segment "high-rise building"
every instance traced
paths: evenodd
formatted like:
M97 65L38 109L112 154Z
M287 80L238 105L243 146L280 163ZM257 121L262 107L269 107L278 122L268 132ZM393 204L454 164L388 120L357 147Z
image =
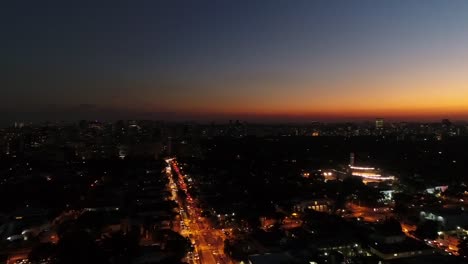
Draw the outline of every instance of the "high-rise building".
M384 125L384 119L382 118L376 118L375 123L376 130L377 129L383 129Z
M168 137L167 146L167 154L170 156L172 153L172 137Z
M441 122L443 127L446 128L450 128L452 126L452 122L448 119L443 119Z
M355 154L354 153L350 153L350 164L348 165L353 166L354 166L355 162Z

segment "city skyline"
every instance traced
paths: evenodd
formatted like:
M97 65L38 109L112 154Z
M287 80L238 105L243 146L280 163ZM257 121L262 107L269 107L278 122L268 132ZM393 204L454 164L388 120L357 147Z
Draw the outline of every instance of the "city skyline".
M30 0L9 0L0 5L0 245L0 264L315 264L344 263L348 264L435 263L468 264L468 86L468 0L158 0L100 0L96 1Z
M129 3L110 1L74 4L51 0L48 4L32 2L9 2L1 12L1 26L5 39L0 45L3 100L0 109L4 122L15 120L32 120L122 119L215 120L238 119L254 121L340 121L372 119L379 116L389 120L416 121L439 121L444 118L455 120L468 120L468 76L468 36L466 32L468 3L463 1L380 1L362 1L355 3L336 1L297 1L292 5L282 1L272 1L266 6L263 1L203 1L195 3L184 1L172 1Z

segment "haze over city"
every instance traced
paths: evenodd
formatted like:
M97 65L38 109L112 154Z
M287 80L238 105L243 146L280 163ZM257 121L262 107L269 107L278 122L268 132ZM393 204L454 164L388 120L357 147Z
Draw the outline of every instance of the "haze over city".
M241 119L259 121L338 121L372 119L377 116L393 120L439 120L443 118L468 120L468 15L468 2L464 1L301 1L221 1L178 1L79 1L10 1L3 3L0 13L2 39L0 43L2 104L0 108L3 123L19 119L32 121L57 120L139 118L212 120Z

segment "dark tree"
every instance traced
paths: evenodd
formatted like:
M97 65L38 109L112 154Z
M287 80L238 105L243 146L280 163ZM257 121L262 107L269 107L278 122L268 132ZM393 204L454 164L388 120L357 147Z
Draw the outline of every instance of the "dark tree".
M183 258L192 249L190 240L188 238L184 237L179 234L175 232L170 232L167 237L166 246L166 250L167 250L175 256L179 260Z
M177 193L178 197L182 199L183 200L187 199L187 195L185 191L181 190L178 190Z
M56 245L55 245L51 243L41 243L32 248L32 249L27 258L33 262L38 262L44 259L53 258L56 252Z
M461 257L468 258L468 239L464 239L460 241L458 245L458 252Z
M109 263L105 257L104 253L96 244L94 240L91 235L86 232L82 231L71 231L64 234L60 240L57 246L57 254L56 256L58 264L102 264Z
M116 232L107 237L103 239L102 244L102 248L106 249L112 260L112 263L119 264L131 263L131 260L135 257L138 252L139 246L139 236L137 232L132 232L125 234L121 232Z
M422 239L430 239L432 240L437 238L438 236L437 232L439 231L439 227L437 222L428 220L423 222L418 225L416 230L415 233L416 236Z
M408 206L411 202L412 200L412 196L405 193L395 193L393 197L395 201L394 211L398 214L406 214L408 211Z
M386 220L380 225L379 230L382 233L390 235L400 235L402 234L402 230L401 225L395 218L391 218Z

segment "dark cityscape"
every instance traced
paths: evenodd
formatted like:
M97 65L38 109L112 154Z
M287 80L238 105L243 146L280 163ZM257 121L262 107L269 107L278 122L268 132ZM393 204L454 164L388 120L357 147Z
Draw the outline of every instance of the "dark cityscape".
M258 1L106 1L21 1L2 3L0 18L2 32L0 88L0 264L378 264L468 263L468 34L468 1Z

